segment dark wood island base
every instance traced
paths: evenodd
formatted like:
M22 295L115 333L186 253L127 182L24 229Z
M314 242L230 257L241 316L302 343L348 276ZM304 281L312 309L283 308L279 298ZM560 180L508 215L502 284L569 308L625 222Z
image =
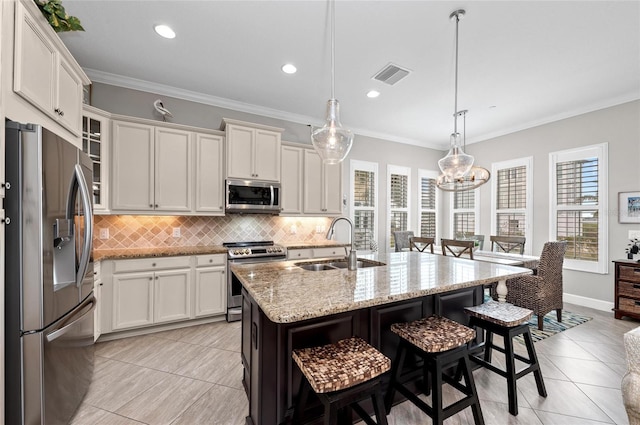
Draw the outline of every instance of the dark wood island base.
M243 303L242 314L242 346L241 355L244 368L243 383L249 399L249 411L246 423L250 425L278 425L287 423L293 412L295 399L302 375L292 359L293 349L325 345L354 336L361 338L394 361L399 338L390 329L392 323L414 321L435 313L464 324L469 320L462 307L482 304L485 285L532 273L530 269L417 252L365 254L358 257L364 267L353 271L338 267L321 268L324 260L312 260L318 268L305 262L289 261L232 265L231 270L242 284ZM317 398L312 396L305 417L313 420L320 417L322 410ZM405 366L405 372L418 365L417 361L412 356ZM383 391L388 385L390 377L382 377Z
M392 323L417 320L435 313L466 324L468 320L462 307L481 304L483 300L483 286L478 286L445 293L432 295L291 323L274 323L265 314L247 291L243 289L242 330L242 360L244 368L243 384L249 399L249 415L246 419L247 425L277 425L286 422L293 412L294 398L300 383L301 374L291 358L292 349L323 345L353 336L361 337L394 361L399 338L389 330ZM309 409L308 418L318 417L323 413L319 404L316 409ZM389 376L383 378L383 390L388 386Z

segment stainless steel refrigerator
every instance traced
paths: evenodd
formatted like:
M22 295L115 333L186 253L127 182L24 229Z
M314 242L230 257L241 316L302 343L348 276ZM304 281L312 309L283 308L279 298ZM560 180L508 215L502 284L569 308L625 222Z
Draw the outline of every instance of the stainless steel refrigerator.
M71 144L41 126L6 121L6 192L5 307L6 355L5 406L6 424L45 425L68 424L86 393L93 374L93 318L96 301L93 292L92 238L93 234L92 198L92 163L88 156Z

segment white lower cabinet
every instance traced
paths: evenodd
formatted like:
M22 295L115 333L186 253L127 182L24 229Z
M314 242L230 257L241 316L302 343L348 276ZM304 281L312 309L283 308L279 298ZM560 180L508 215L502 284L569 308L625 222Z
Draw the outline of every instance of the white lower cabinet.
M114 275L113 280L113 321L112 330L119 330L153 324L153 285L154 276L153 272L139 272L137 273L126 273Z
M161 323L189 319L191 316L191 269L182 269L155 273L154 292L154 323Z
M101 261L101 279L103 284L99 300L100 318L100 326L99 333L106 334L111 332L127 330L224 314L226 310L226 255L222 254L207 255L145 258L139 259L105 260Z
M224 267L205 267L196 269L195 274L195 306L194 317L200 317L218 314L224 314L226 310L226 279Z

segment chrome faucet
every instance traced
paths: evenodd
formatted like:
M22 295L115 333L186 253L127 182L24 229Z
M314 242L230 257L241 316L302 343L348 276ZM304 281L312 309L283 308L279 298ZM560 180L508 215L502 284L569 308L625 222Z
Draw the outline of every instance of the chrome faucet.
M334 227L337 222L341 220L345 220L349 223L351 231L351 249L348 258L348 270L353 271L357 269L357 256L355 246L355 229L353 223L349 218L345 217L336 217L331 223L328 231L326 237L327 239L331 239L333 235L334 231Z

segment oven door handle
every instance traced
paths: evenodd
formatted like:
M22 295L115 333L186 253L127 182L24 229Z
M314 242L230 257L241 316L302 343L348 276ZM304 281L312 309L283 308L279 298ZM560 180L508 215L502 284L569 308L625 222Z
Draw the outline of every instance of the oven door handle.
M270 185L270 206L273 207L274 205L274 189L273 185Z

